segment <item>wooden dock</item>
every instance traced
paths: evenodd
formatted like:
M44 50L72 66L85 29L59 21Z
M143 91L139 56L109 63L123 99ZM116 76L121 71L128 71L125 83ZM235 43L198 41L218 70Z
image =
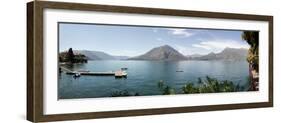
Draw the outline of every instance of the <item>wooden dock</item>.
M61 67L62 70L66 72L66 74L68 74L73 75L79 73L77 74L83 75L98 76L115 76L117 78L127 77L127 75L126 71L120 70L118 70L114 72L115 71L102 72L98 72L82 71L72 71L64 67Z

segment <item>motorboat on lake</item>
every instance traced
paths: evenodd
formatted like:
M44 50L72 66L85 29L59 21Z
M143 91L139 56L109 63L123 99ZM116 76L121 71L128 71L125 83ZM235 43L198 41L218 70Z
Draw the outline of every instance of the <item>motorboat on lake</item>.
M178 72L183 72L185 71L179 70L175 71Z
M128 68L121 68L121 70L128 70Z

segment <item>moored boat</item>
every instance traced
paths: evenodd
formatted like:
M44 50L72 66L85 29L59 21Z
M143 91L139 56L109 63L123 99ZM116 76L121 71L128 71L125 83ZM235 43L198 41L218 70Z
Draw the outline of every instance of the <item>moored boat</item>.
M74 77L75 79L80 77L82 75L80 73L76 73L73 75L73 79Z

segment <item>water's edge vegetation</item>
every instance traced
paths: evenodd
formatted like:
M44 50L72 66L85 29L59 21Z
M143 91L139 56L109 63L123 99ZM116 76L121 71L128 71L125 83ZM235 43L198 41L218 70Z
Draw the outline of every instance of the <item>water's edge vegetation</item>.
M242 90L244 90L244 87L239 85L240 84L235 85L232 81L226 80L218 80L218 79L207 76L204 78L198 78L198 80L196 84L195 84L192 82L187 82L187 84L185 84L179 92L183 92L179 94L187 94L206 93L213 93L232 92L239 92ZM161 80L157 82L157 85L160 92L161 90L162 95L171 95L178 94L177 92L177 90L176 90L170 86L166 85L166 83L162 80ZM127 90L123 90L121 91L116 91L112 92L111 96L114 97L119 97L136 96L140 96L140 92L131 93Z

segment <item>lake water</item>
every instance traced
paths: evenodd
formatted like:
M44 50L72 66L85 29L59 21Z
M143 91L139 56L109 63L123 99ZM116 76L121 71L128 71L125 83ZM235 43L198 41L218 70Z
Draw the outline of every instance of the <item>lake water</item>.
M182 93L181 88L188 82L192 82L197 83L198 77L205 78L208 74L208 76L216 78L219 80L229 80L244 87L246 91L249 86L248 77L249 76L248 69L248 63L245 61L129 61L123 60L125 61L89 61L85 64L76 64L72 67L68 67L69 69L74 70L87 70L99 72L104 71L114 71L124 67L129 69L125 71L127 71L128 75L126 79L117 79L113 76L82 76L77 79L73 79L72 75L68 75L64 73L61 73L58 79L58 95L59 99L87 98L107 97L111 97L112 93L116 91L122 91L126 90L130 93L137 93L141 95L161 95L162 93L159 89L157 84L160 80L164 80L165 84L175 89L177 93ZM182 72L175 72L177 71L184 71Z

